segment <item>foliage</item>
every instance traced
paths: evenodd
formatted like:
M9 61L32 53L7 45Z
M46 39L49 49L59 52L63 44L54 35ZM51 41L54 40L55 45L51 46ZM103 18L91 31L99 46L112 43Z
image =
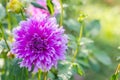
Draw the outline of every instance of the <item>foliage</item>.
M118 76L120 71L120 63L117 68L115 73L112 75L111 80L118 80Z

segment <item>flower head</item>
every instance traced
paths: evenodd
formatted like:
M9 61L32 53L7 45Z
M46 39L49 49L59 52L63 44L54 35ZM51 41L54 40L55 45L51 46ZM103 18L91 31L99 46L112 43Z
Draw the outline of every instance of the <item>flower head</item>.
M45 14L48 16L50 15L49 10L48 12L47 7L46 0L37 0L36 2L45 8L46 10L34 7L33 5L29 5L26 11L29 16L34 16L39 15L44 13ZM60 4L58 0L52 0L52 1L54 5L54 11L55 9L54 15L56 15L60 13Z
M10 11L17 13L20 13L23 7L22 3L18 0L10 0L10 1L7 5L7 9Z
M38 18L34 17L21 22L19 27L14 29L14 35L15 41L13 45L12 52L16 54L17 58L22 59L21 63L20 61L20 66L23 67L27 67L29 71L30 71L33 66L34 68L33 72L37 72L39 68L40 69L43 71L49 71L53 66L56 67L57 65L58 60L64 60L65 58L65 54L64 54L67 48L67 38L65 34L64 35L64 30L65 29L57 27L60 26L56 23L56 19L54 17L52 18L48 18L44 16Z

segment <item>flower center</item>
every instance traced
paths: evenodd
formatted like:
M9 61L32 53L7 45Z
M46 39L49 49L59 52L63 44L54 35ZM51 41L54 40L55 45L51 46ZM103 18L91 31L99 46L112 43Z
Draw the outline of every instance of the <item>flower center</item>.
M29 45L27 45L29 50L33 52L31 53L36 53L34 54L38 53L42 53L47 50L48 47L47 42L46 40L41 38L38 34L34 34L32 39L31 40L28 44Z

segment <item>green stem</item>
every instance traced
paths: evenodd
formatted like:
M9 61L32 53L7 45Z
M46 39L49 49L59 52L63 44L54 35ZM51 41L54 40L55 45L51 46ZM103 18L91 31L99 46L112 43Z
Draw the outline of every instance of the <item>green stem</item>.
M34 80L34 78L35 74L32 74L32 80Z
M8 28L11 32L12 25L11 24L11 19L10 14L7 9L7 8L6 6L6 11L8 24Z
M25 17L23 11L21 10L22 19L25 20Z
M117 69L116 68L115 74L118 74L120 71L120 64L118 64Z
M0 22L0 27L2 34L2 36L5 42L8 49L9 51L10 49L10 48L7 42L4 31L2 27L2 24Z
M29 70L25 69L26 75L26 80L28 80L28 74L29 76L28 72L28 71Z
M41 70L39 70L38 73L38 80L41 80Z
M84 25L84 23L81 23L80 31L78 40L78 44L79 44L82 37Z
M63 22L63 7L62 0L60 0L61 11L60 20L60 28L62 26Z
M7 11L7 14L8 18L7 16L8 24L8 28L11 32L12 25L11 27L11 22L10 15Z
M44 80L47 80L47 76L48 72L44 72Z
M74 53L72 60L72 62L74 62L77 56L80 44L80 41L82 37L83 31L83 26L84 28L83 21L81 24L79 36L77 43L77 47Z

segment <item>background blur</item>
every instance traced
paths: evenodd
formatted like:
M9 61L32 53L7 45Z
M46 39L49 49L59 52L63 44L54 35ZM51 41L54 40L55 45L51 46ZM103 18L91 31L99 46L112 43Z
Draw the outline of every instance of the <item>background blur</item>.
M112 64L111 62L111 64L107 66L100 64L100 67L98 71L92 70L90 69L86 70L85 80L110 80L108 79L115 71L115 69L117 65L120 61L118 59L120 55L120 49L119 51L120 41L120 0L65 0L65 4L66 3L68 4L66 8L64 8L68 11L66 15L69 17L76 19L79 15L80 11L84 11L88 16L87 18L87 22L86 23L91 21L94 20L99 20L101 25L100 31L96 37L92 38L95 42L95 45L100 49L103 51L104 51L110 56Z

